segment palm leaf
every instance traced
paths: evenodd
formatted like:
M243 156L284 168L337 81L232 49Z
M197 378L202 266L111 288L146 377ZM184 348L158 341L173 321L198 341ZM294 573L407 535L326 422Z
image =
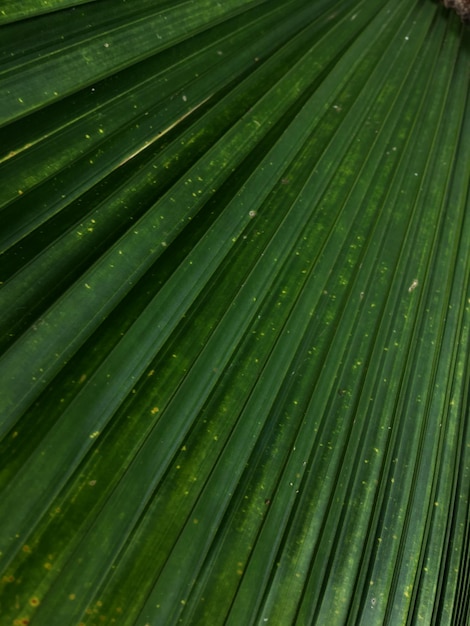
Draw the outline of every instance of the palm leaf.
M3 2L1 21L1 212L0 505L1 624L68 625L227 624L467 624L469 616L469 337L470 285L468 36L456 17L432 1L274 0L87 2L60 0L45 2Z

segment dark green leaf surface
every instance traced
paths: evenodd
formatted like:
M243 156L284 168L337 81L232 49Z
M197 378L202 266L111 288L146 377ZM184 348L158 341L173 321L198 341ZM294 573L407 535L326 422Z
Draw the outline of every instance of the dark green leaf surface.
M457 19L433 2L339 0L197 1L96 2L5 3L0 16L1 45L0 264L0 511L1 625L60 626L210 624L338 625L469 624L469 420L470 272L468 35Z

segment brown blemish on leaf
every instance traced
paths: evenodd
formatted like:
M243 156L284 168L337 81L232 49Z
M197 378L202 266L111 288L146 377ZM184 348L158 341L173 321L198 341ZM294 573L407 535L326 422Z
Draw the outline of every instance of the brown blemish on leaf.
M470 0L441 0L445 7L453 9L460 17L463 23L470 24Z

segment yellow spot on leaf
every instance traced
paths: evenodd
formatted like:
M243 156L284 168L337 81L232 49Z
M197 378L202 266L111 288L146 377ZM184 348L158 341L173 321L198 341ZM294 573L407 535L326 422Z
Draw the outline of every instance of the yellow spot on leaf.
M3 576L2 578L2 582L5 583L11 583L15 581L15 577L13 575L9 575L7 576Z

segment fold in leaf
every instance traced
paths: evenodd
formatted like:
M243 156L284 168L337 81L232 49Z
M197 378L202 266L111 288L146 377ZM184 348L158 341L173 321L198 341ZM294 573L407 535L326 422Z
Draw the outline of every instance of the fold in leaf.
M434 2L338 0L279 0L88 2L6 3L0 12L1 153L0 426L0 612L4 625L67 626L186 624L273 625L434 624L466 626L469 618L469 420L470 272L468 32Z

